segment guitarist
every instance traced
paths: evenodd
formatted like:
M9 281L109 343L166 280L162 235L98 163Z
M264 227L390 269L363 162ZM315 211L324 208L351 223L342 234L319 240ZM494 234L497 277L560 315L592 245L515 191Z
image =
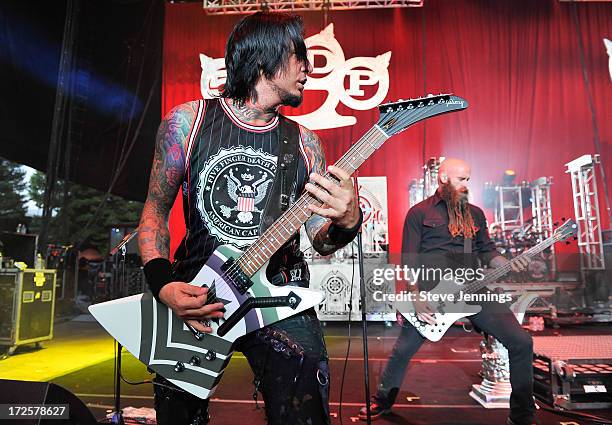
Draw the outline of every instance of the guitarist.
M201 332L212 332L205 320L223 317L223 303L206 304L208 289L188 284L218 245L230 243L242 250L256 240L263 222L268 226L278 217L266 215L267 205L284 207L306 190L323 202L322 206L308 206L314 214L306 223L307 232L315 250L326 256L353 240L361 224L362 214L355 199L351 177L338 168L326 167L320 140L315 134L278 114L281 106L298 107L302 102L304 86L312 67L307 58L301 18L285 14L260 12L242 19L234 28L227 43L225 57L227 80L220 98L188 102L175 108L163 119L158 132L148 192L140 223L139 242L147 281L155 298L168 306L189 325ZM329 424L328 400L329 382L328 359L320 325L314 310L310 310L243 337L236 342L235 348L244 353L255 375L255 397L262 392L269 424ZM182 391L159 375L154 380L154 399L158 425L208 424L208 402ZM267 274L273 284L308 286L309 277L296 235L271 258ZM183 199L186 235L175 255L177 261L172 266L168 259L170 236L167 222L170 209L179 191ZM293 175L282 174L281 184L276 185L278 168L291 170L291 161L298 161ZM281 155L281 135L296 152ZM322 178L327 170L334 175L340 184Z
M439 169L438 188L434 195L411 208L406 217L403 233L402 262L412 269L421 269L476 267L477 259L495 269L509 261L498 253L488 234L485 216L481 209L468 203L468 184L471 172L469 164L459 159L448 158L442 162ZM476 327L498 339L509 351L511 391L510 413L506 422L510 425L529 425L535 423L535 409L533 398L532 360L533 356L531 336L523 330L513 314L506 305L498 302L482 302L482 311L468 318ZM371 404L372 417L377 418L390 412L403 380L408 363L426 339L407 321L400 320L401 332L386 365ZM419 301L418 292L432 289L437 282L419 280L419 285L410 285L416 296L414 306L419 320L432 325L436 323L433 309L425 301ZM515 271L524 270L529 260L521 260L511 268ZM366 420L366 409L362 408L359 415L361 419ZM399 319L404 317L398 314Z

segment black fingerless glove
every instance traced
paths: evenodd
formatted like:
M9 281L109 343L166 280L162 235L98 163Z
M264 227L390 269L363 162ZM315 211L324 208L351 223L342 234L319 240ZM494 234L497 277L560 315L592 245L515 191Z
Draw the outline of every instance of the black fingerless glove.
M162 287L173 280L171 274L171 264L169 260L164 258L155 258L146 263L143 268L146 280L153 295L157 301L161 302L159 298L159 294Z
M351 242L355 237L359 231L363 222L363 213L359 207L359 219L356 225L351 228L344 228L336 226L334 223L331 223L328 230L328 235L331 242L338 245L345 245Z

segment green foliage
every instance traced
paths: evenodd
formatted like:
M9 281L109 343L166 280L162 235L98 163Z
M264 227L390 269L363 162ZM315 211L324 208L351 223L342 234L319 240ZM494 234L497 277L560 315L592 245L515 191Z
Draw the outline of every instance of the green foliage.
M119 224L138 223L143 204L139 202L125 200L119 197L110 195L103 208L98 211L98 207L101 203L105 194L95 189L75 184L68 184L68 198L63 200L64 182L58 182L55 196L52 203L54 213L50 223L48 242L60 244L73 244L87 240L103 253L108 252L110 226ZM41 207L44 200L45 174L38 172L31 177L29 191L31 199ZM36 232L40 231L41 219L37 218L33 221L32 228Z
M14 230L17 223L25 223L27 210L26 204L27 200L24 194L26 183L24 180L25 172L21 170L19 165L4 159L0 157L0 218L1 226L7 230Z

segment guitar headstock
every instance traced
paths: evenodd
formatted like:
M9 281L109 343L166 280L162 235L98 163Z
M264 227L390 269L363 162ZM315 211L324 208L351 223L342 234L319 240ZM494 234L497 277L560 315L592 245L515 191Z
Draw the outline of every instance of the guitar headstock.
M578 227L576 223L573 219L569 219L556 229L555 229L553 233L553 237L556 242L565 240L572 236L576 236L578 231Z
M377 125L389 136L396 134L404 130L414 123L434 116L465 109L468 107L468 102L464 99L460 97L448 94L442 94L438 95L431 95L416 99L402 100L395 102L383 104L379 105L380 117Z

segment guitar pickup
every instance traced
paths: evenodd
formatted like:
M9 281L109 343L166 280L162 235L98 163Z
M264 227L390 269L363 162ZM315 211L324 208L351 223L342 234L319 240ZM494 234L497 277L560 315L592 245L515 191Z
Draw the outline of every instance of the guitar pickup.
M247 291L253 284L253 283L240 267L236 264L234 259L230 257L221 267L221 269L229 279L230 283L231 282L241 295L244 295ZM231 271L228 273L226 272Z

